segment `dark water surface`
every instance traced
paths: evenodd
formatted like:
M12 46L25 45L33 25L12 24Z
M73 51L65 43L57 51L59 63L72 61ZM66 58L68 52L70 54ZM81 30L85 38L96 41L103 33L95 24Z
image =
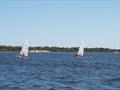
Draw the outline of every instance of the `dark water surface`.
M96 52L92 53L85 53L85 56L80 59L82 60L77 59L73 57L74 53L54 53L31 53L29 54L29 58L25 60L21 60L15 56L19 53L17 52L0 52L0 90L120 90L120 54L110 53L100 53Z

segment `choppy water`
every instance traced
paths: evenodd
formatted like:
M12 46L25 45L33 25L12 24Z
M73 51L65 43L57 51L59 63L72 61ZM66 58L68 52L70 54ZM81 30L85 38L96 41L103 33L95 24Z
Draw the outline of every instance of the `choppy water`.
M74 53L54 53L31 53L29 54L29 58L26 60L19 60L21 59L15 57L19 53L17 52L0 52L0 90L120 90L120 54L108 53L85 53L85 56L80 60L73 57Z

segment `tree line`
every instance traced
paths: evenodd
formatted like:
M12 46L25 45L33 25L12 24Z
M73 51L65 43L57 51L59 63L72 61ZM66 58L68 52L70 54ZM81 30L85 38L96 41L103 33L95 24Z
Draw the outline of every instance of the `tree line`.
M47 50L53 52L74 52L78 51L78 48L80 47L70 47L72 48L66 47L54 47L56 46L52 47L44 46L45 47L38 46L36 47L29 47L29 50ZM111 52L116 51L120 52L120 49L115 50L117 49L104 48L100 47L100 48L95 47L97 48L85 48L85 52ZM21 47L19 46L9 46L1 45L0 47L0 51L20 51L21 49Z

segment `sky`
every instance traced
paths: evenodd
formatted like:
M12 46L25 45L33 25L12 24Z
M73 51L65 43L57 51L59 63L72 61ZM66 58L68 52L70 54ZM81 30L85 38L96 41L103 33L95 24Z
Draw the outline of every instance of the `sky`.
M77 47L79 46L81 41L84 40L85 44L85 47L92 48L96 47L100 47L118 49L120 48L120 1L118 0L0 0L0 45L4 45L21 46L25 38L29 38L30 46L48 46L69 47Z

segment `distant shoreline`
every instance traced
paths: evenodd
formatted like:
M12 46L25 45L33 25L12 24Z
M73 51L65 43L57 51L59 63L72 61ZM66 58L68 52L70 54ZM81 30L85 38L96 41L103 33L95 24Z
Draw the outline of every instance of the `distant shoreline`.
M29 51L32 52L77 52L78 51L78 47L70 47L72 48L66 47L50 47L46 46L42 47L38 46L36 47L29 47ZM114 49L106 48L98 47L100 48L97 47L95 48L85 48L85 52L120 52L120 49ZM19 46L7 46L1 45L0 47L0 51L20 51L21 49L21 47Z

